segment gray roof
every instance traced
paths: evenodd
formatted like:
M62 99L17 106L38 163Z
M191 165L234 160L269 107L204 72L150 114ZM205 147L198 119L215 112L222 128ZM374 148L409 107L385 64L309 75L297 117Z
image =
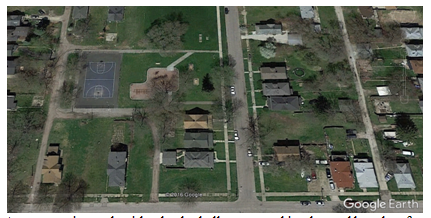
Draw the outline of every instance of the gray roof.
M8 110L12 110L16 109L17 105L16 101L15 100L15 96L13 95L8 95L7 98L7 108Z
M7 17L7 26L12 26L17 27L15 26L20 26L21 22L22 15L11 15Z
M282 96L291 95L293 94L293 90L290 88L290 84L287 82L282 82L278 83L262 83L263 91L263 95L266 96Z
M83 19L87 18L88 13L89 9L89 6L74 6L73 9L72 18L75 19Z
M213 148L213 133L211 132L186 132L184 136L184 147L187 148Z
M27 37L28 33L29 33L30 27L17 27L14 29L8 29L7 32L7 41L11 42L15 42L21 37Z
M280 24L262 24L258 23L255 25L256 33L256 34L261 35L271 35L282 34L282 25Z
M396 165L396 169L394 173L394 175L398 188L414 188L416 187L412 176L410 167L409 163L397 163Z
M8 57L13 55L13 52L16 50L17 46L17 45L12 44L8 44L7 47L7 55Z
M406 39L423 39L423 28L421 27L414 27L410 28L400 28L402 32L402 36Z
M214 168L214 155L213 151L203 151L195 152L197 151L192 152L186 151L184 163L184 167L187 168Z
M108 12L108 21L122 21L124 16L124 6L110 6Z
M288 37L288 44L291 45L301 45L303 44L302 40L302 36L299 34L290 34L289 32Z
M406 44L406 48L407 56L412 57L423 57L423 46L422 44L418 45L412 44Z
M174 165L178 164L176 162L177 158L176 153L177 155L176 151L163 151L162 156L162 164L165 165Z
M423 78L418 78L418 81L421 89L423 92Z
M378 186L374 170L374 167L372 162L354 162L354 166L356 174L356 177L360 188L377 188Z
M14 75L16 70L16 62L14 61L8 60L7 63L7 75Z
M268 97L267 100L268 107L272 110L289 110L293 111L296 110L300 110L300 100L298 96L286 96L284 97Z
M261 74L261 79L263 80L274 79L287 79L286 68L284 67L262 67L260 68Z
M301 14L301 18L314 18L315 15L314 14L313 7L311 6L299 6Z
M108 164L107 173L109 177L109 186L125 186L126 165L127 152L110 152L108 158Z

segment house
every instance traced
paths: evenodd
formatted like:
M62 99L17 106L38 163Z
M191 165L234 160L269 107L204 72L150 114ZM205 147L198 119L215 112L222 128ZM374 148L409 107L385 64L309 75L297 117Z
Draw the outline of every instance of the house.
M193 108L193 109L186 111L186 114L184 120L184 129L211 129L213 128L213 124L212 115L207 111L197 107Z
M423 45L421 44L406 44L406 48L407 56L410 57L423 57Z
M50 144L48 148L48 151L46 156L45 156L42 168L42 183L52 183L57 184L61 183L63 166L62 163L62 158L60 157L59 144Z
M292 110L290 111L300 110L300 103L301 101L298 96L271 96L267 98L267 102L268 106L271 110Z
M372 7L370 6L358 6L360 12L363 19L373 18L372 17L374 16L374 12Z
M396 181L398 188L414 188L416 187L411 173L411 169L409 164L408 162L406 163L396 163L396 168L394 172L395 181Z
M8 29L7 32L7 41L10 42L17 42L17 41L21 42L26 40L27 36L29 33L30 27L25 27L21 26L13 29Z
M89 6L74 6L73 9L72 15L72 19L86 19L88 15L89 10Z
M177 152L175 151L163 151L162 154L162 164L166 166L170 166L178 164L177 163Z
M111 151L108 156L108 161L107 174L109 178L108 186L113 187L124 187L125 185L125 179L127 164L127 152L123 151Z
M187 168L214 168L214 152L212 151L186 151L184 161L184 167Z
M360 189L361 188L377 188L378 186L375 173L374 171L374 167L372 162L354 162L354 166L356 174L356 178L359 184Z
M291 88L289 83L287 82L272 83L270 82L263 82L262 85L263 95L266 96L288 96L293 94L293 90Z
M260 68L261 75L261 79L264 80L285 80L289 77L287 77L286 68L285 66L264 66Z
M379 96L387 96L391 95L391 92L388 86L377 86L376 88Z
M388 140L395 140L397 139L397 135L395 130L383 130L383 137Z
M274 156L276 161L280 162L284 162L289 158L293 157L300 158L301 156L300 148L300 144L299 140L290 140L287 139L283 140L277 140L277 142L273 144Z
M354 188L354 179L352 173L350 162L351 161L331 161L330 164L330 168L334 182L335 182L338 188Z
M418 40L422 40L423 38L423 28L421 27L402 27L404 28L400 28L402 33L402 36L403 38L411 40L411 39Z
M11 93L8 89L7 92L7 110L10 111L15 111L17 108L17 101L15 99L16 95L15 93Z
M314 13L313 6L299 6L301 15L302 20L303 19L310 19L314 18L315 14Z
M7 44L7 57L9 57L13 56L14 51L16 50L18 46L15 44Z
M10 27L15 27L20 26L22 22L22 17L24 16L20 15L9 15L7 18L7 26Z
M303 44L302 40L302 36L300 34L288 33L288 44L291 45L301 45Z
M108 22L114 21L117 22L122 21L124 16L124 11L125 7L123 6L110 6L108 12Z
M184 137L184 147L187 148L213 148L213 133L211 132L194 132L186 131Z
M346 135L347 139L352 139L357 138L357 133L356 129L346 129Z
M256 23L255 26L255 31L257 35L273 35L282 34L282 25L274 22L276 21L272 19L270 19L266 21L261 21L260 23Z
M7 60L7 75L14 75L16 72L16 68L17 64L15 60Z
M423 74L423 59L407 59L407 63L410 69L414 71L415 74Z

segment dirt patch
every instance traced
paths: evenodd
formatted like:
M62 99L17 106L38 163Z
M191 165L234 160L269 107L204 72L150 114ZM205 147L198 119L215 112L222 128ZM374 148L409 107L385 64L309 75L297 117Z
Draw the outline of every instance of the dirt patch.
M420 14L416 11L402 10L395 10L397 11L392 11L386 14L382 13L379 15L380 19L380 21L384 23L389 22L395 21L399 23L418 23L419 25L423 25L423 19L422 19Z
M154 93L154 90L166 91L167 92L171 91L174 92L178 90L179 86L179 71L176 69L170 71L165 68L150 68L147 72L147 80L143 83L134 83L130 85L130 98L134 100L146 100L151 99Z
M111 140L111 144L122 143L124 143L124 139L125 123L121 122L122 123L114 123L113 129L114 127L113 135Z

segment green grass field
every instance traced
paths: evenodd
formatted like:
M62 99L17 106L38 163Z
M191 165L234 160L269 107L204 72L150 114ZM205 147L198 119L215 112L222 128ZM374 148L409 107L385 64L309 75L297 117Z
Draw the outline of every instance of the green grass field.
M333 28L339 29L338 25L337 27L336 25L335 27L330 24L330 21L338 21L337 17L335 13L335 8L332 6L319 6L318 8L319 18L320 16L321 25L322 29Z
M268 196L270 197L266 197L266 201L312 201L321 200L321 196ZM314 203L313 201L312 203ZM298 203L299 205L299 202Z
M26 14L30 14L39 15L39 14L38 10L41 9L45 10L45 12L51 16L61 16L64 12L64 6L8 6L7 8L7 12L11 12L16 10L20 10L21 12L25 12Z
M284 18L290 15L295 15L300 16L300 10L298 6L259 6L251 7L253 6L248 6L246 7L247 15L247 23L249 24L253 24L270 19L271 18L277 20ZM240 23L243 23L243 18L241 14L240 17ZM238 9L240 14L243 9L242 8L242 7Z
M265 172L267 170L264 170L264 180L265 184L266 192L299 192L308 191L307 184L307 182L302 178L301 177L299 173L294 174L285 172L286 171L281 170L280 169L278 175L269 172Z

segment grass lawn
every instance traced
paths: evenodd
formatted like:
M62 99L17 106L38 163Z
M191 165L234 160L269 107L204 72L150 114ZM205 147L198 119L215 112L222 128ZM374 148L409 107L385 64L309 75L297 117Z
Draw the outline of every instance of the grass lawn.
M231 163L230 165L230 169L231 185L231 196L230 201L235 201L237 200L238 190L237 171L237 167L235 163Z
M17 107L31 107L33 98L35 96L32 94L19 94L18 96L17 94L15 99L17 102Z
M324 146L304 146L305 150L310 153L314 154L315 158L318 159L327 159L326 147Z
M109 28L108 32L114 32L118 33L117 44L115 45L128 46L135 48L148 48L150 47L142 42L147 31L155 20L165 18L173 13L177 13L181 14L184 22L188 23L188 29L183 37L184 45L184 49L214 50L218 49L216 7L157 7L143 6L135 7L126 7L123 21L118 23L112 22L108 24L107 19L108 7L90 7L91 20L90 23L91 29L87 34L82 41L75 40L75 43L86 45L106 45L113 47L113 43L107 43L106 41L98 39L98 33L102 31L107 23ZM202 42L199 44L199 34L202 34Z
M346 140L346 133L344 128L326 128L324 130L328 136L330 143L331 143L335 146L334 147L333 151L345 151L347 150L347 146L351 146L351 143L348 143Z
M370 149L369 143L367 139L352 139L351 142L347 142L347 148L348 152L353 154L352 146L348 146L352 144L353 141L354 151L355 149L355 154L362 153L367 153L370 158L372 155Z
M59 119L55 120L49 138L49 143L60 143L60 151L62 149L64 169L63 174L72 173L86 181L89 185L87 193L91 194L108 193L120 193L119 188L110 187L106 190L107 178L106 170L108 155L110 150L112 135L113 137L114 124L117 126L126 125L126 123L116 123L113 118L96 118L91 120L85 119L65 120ZM127 144L130 142L124 142Z
M380 196L376 195L371 195L369 196L339 196L339 198L342 202L343 201L348 198L352 198L351 199L359 201L368 200L377 201L375 200L380 199Z
M268 197L267 195L266 200L267 201L312 201L321 200L321 196L270 196Z
M143 201L148 201L150 197L151 188L152 184L152 168L153 146L153 142L152 138L151 131L148 125L141 126L136 124L133 129L134 133L134 138L132 143L132 147L129 152L128 166L127 173L127 189L124 193L137 194L143 194Z
M173 62L185 54L182 53L176 54L173 56L164 57L157 53L150 53L148 54L123 54L119 83L119 107L123 107L128 108L136 106L140 106L144 105L144 101L138 101L130 99L130 87L131 83L140 83L146 81L147 73L147 69L155 67L166 67ZM161 63L158 65L155 63Z
M247 22L249 25L253 24L270 19L271 18L277 20L284 18L290 15L295 15L300 16L300 10L298 6L259 6L251 7L247 6L246 8L247 14ZM240 17L240 23L243 23L243 17L241 14L242 9L243 8L239 9Z
M7 12L11 12L17 10L21 10L19 11L24 12L27 14L39 15L39 14L38 10L41 9L45 10L46 13L51 16L61 16L64 12L64 6L8 6L7 8Z
M390 105L392 109L393 112L402 113L400 112L411 113L420 113L422 112L419 105L419 101L417 98L413 99L409 98L406 104L404 104L405 100L402 102L399 100L390 101Z
M280 172L276 173L274 173L268 172L265 168L264 170L264 177L265 181L266 192L304 192L308 191L307 184L307 182L302 178L301 177L299 173L294 174L288 173L282 170L277 170Z
M410 196L402 195L391 195L392 199L402 201L406 201L413 200L418 201L423 200L423 195L408 195Z
M256 193L261 193L261 186L260 182L259 169L258 167L254 167L254 175L255 181Z
M255 96L256 106L265 106L266 104L267 99L263 94L263 92L255 92Z
M7 89L8 89L12 92L13 92L17 93L17 97L20 94L34 94L43 95L45 90L45 87L43 83L39 80L38 76L26 78L21 74L17 72L14 77L10 78L7 78ZM42 71L42 70L45 65L46 61L40 60L30 60L28 63L31 67L39 72Z
M214 146L214 152L215 150L217 154L217 158L220 160L224 160L226 159L225 154L226 156L224 143L215 143Z
M208 169L201 169L197 168L193 169L167 169L161 165L160 171L159 188L159 193L176 192L178 191L178 185L186 178L196 178L199 183L201 188L200 193L227 193L226 180L226 168L225 163L214 163L214 170Z
M337 28L338 30L338 26L335 26L335 27L330 24L330 21L334 21L333 20L338 22L338 19L335 13L335 8L332 6L320 6L316 8L318 8L319 18L320 16L321 25L322 29L333 28Z

